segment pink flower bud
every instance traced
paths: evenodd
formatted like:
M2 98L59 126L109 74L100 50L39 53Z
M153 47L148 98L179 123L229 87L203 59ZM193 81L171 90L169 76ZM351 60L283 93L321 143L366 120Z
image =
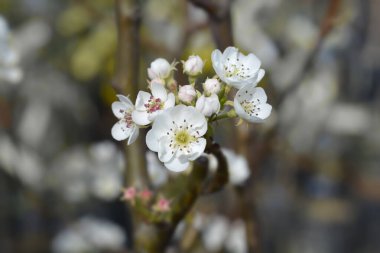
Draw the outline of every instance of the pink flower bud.
M156 203L153 207L154 210L160 212L166 212L170 211L170 201L163 197L161 197Z
M204 82L203 87L204 91L206 94L207 95L216 94L220 92L221 86L220 82L216 79L208 79Z
M122 199L124 200L133 202L135 198L136 194L136 189L133 187L129 187L123 190L123 194Z
M184 85L179 88L179 92L178 94L179 100L185 103L189 103L188 104L192 102L196 96L196 92L194 87L191 85Z
M185 73L191 76L195 76L201 73L202 73L202 71L204 64L203 60L197 55L190 56L187 61L183 62L183 68Z

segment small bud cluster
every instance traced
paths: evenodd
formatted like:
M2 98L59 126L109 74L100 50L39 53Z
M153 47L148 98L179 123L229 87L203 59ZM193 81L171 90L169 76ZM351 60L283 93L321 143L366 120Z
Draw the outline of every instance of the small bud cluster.
M162 213L171 211L170 200L162 196L154 196L152 191L148 190L149 189L138 190L134 187L129 187L124 189L122 195L121 199L129 203L130 205L135 206L137 205L147 207L156 212L160 212Z

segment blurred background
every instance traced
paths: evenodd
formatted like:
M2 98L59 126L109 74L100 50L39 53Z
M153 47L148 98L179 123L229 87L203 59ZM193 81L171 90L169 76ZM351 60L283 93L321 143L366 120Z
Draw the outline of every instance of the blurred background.
M239 127L239 138L235 138L233 123L221 123L215 140L231 150L225 152L232 168L230 182L223 191L201 198L187 220L179 225L168 252L216 252L245 253L250 251L250 244L258 245L262 253L380 253L380 40L380 0L222 0L217 4L231 15L234 44L244 52L252 52L260 58L267 75L259 85L265 88L274 109L268 121L261 125ZM115 19L115 2L106 0L1 0L0 8L0 253L41 253L128 252L131 242L131 217L127 207L120 199L125 173L124 144L113 140L109 131L117 119L113 116L110 105L116 99L114 87L117 46L117 29ZM210 54L217 46L210 30L210 17L207 12L191 3L203 1L141 0L140 54L140 87L146 88L146 69L154 58L163 57L169 61L185 59L192 54L198 54L206 61L204 75L213 76ZM172 178L155 160L151 153L147 153L148 171L155 186L163 184ZM244 228L247 223L255 224L251 233Z

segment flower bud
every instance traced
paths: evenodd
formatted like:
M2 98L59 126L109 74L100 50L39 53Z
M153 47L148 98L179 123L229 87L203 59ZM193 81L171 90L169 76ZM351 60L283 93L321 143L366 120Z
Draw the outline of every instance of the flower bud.
M206 95L217 94L218 94L221 89L221 85L219 81L216 79L207 79L203 84L203 88Z
M148 75L150 79L153 79L158 78L163 79L167 78L170 74L170 73L173 68L168 61L162 58L158 58L151 63L150 68L148 68Z
M183 67L184 73L189 74L187 75L194 76L198 75L203 72L202 71L204 64L203 60L197 55L190 56L187 61L183 62Z
M184 85L179 88L178 96L180 101L185 103L189 104L193 101L197 94L196 93L195 88L191 85Z
M201 113L207 117L210 117L212 114L217 113L219 112L220 108L220 104L218 96L215 94L210 95L212 96L207 97L204 95L203 95L197 100L196 105L196 109L201 112Z
M161 197L156 203L153 207L154 210L160 212L166 212L170 211L170 201L167 199L163 197Z
M128 188L127 188L123 190L123 194L122 199L128 201L134 202L134 199L136 195L136 189L134 187L130 187Z

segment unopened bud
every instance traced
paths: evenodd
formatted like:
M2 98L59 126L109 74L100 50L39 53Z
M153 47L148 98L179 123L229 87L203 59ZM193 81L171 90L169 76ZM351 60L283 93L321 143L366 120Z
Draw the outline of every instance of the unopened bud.
M216 79L208 79L204 82L203 86L204 92L207 94L205 95L218 94L221 89L221 85L219 81Z
M193 101L197 94L196 93L195 88L191 85L184 85L179 88L178 96L180 101L184 102L185 103L189 104Z
M184 73L185 73L191 76L195 76L201 74L204 64L203 60L197 55L192 55L194 56L190 56L187 61L183 62L183 67Z
M215 94L210 95L212 96L207 97L204 95L203 95L197 100L196 105L196 109L201 112L201 113L207 117L210 117L212 114L217 113L219 112L220 108L220 104L218 96Z

